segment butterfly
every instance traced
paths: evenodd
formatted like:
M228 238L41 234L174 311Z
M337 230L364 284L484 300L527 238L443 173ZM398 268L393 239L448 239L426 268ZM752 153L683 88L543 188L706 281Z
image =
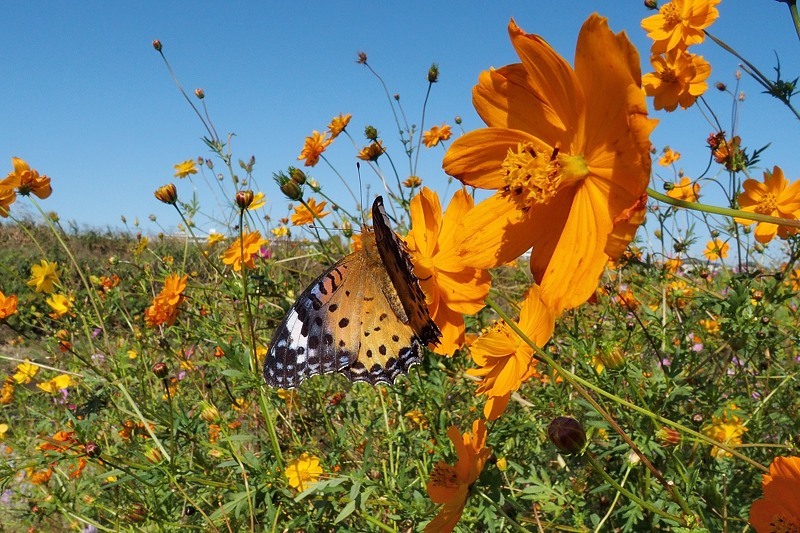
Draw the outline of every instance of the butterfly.
M283 389L296 388L305 378L316 375L339 372L353 382L384 383L392 384L400 374L407 373L411 366L420 362L422 349L429 344L438 344L441 332L431 317L405 243L391 230L382 197L378 195L372 206L374 228L363 226L362 249L346 256L321 275L303 291L275 332L264 365L264 377L269 386Z

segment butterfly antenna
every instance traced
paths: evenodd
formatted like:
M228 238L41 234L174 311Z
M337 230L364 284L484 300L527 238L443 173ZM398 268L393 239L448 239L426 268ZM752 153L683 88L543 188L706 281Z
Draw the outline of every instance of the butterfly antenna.
M360 170L360 162L356 162L357 173L359 185L359 210L363 225L366 221L366 211L363 196L363 188L361 175Z

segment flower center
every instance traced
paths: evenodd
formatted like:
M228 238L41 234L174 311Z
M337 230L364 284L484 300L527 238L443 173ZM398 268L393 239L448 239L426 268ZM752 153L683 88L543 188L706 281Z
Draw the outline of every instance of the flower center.
M769 215L773 213L777 210L777 199L774 193L769 192L765 195L759 203L756 209L757 213Z
M679 10L673 2L666 3L660 8L659 12L663 18L664 22L661 29L670 30L681 21L681 18Z
M545 151L550 147L537 148L533 143L518 143L516 151L509 148L501 167L505 177L507 192L517 195L521 195L525 206L529 208L537 204L548 204L563 185L583 179L588 174L588 169L582 156L571 156L559 153L559 147L553 148L549 154Z
M457 474L455 470L452 466L445 463L437 463L430 475L430 480L434 486L443 487L449 487L453 488L458 486Z

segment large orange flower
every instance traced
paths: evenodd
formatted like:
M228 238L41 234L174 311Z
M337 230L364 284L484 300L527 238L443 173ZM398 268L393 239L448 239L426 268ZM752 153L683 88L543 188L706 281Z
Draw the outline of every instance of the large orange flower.
M456 192L444 214L437 193L425 187L410 202L411 230L405 240L410 250L416 274L420 281L431 315L443 334L441 342L433 351L443 355L451 355L465 343L465 331L464 314L474 314L482 309L491 284L491 277L488 271L465 266L456 253L458 238L458 226L463 216L473 208L473 198L463 189Z
M437 463L431 473L427 488L428 494L433 502L444 505L438 514L425 528L425 532L449 532L454 529L460 518L469 495L470 486L478 479L486 461L491 455L491 449L486 447L486 441L487 433L485 421L481 419L474 422L472 428L472 432L461 435L455 425L449 428L447 434L455 447L458 458L456 465L452 466L441 461Z
M770 473L763 476L763 488L764 498L757 500L752 504L749 521L758 533L786 532L800 531L800 499L798 495L800 491L800 457L776 457L770 465Z
M654 97L653 104L655 109L664 109L668 111L674 111L678 105L685 109L693 105L698 97L705 93L708 88L707 79L711 72L711 65L700 56L679 49L675 49L664 56L654 56L650 58L654 71L643 76L642 81L647 95Z
M536 361L532 357L533 349L525 342L505 323L499 323L482 335L471 345L470 350L473 361L481 368L468 370L467 373L482 378L477 390L477 395L487 395L487 401L484 408L484 416L489 420L494 420L502 414L507 406L512 393L531 377L537 375L535 368ZM540 300L539 286L533 285L529 291L521 309L518 326L523 333L538 346L543 347L550 339L554 329L554 317L552 311Z
M473 187L498 190L496 194L466 214L463 231L469 235L459 251L466 263L478 268L489 268L508 262L532 247L531 269L542 290L542 298L558 312L584 303L593 293L608 256L620 254L645 214L644 200L651 166L649 134L657 121L648 118L637 51L624 34L612 34L605 19L593 14L583 25L578 39L574 71L541 37L524 33L512 20L508 28L511 40L523 63L482 72L473 93L473 104L488 127L468 133L451 144L443 163L444 171Z
M800 180L790 184L779 166L774 166L772 173L765 170L762 183L754 179L747 179L743 184L743 192L739 194L738 199L741 210L748 212L795 220L799 218L800 212ZM755 231L755 237L758 242L764 244L769 242L777 235L783 239L797 233L797 229L789 226L777 225L765 222L758 222ZM735 218L735 222L749 226L756 221L740 218Z
M652 52L656 54L664 53L677 48L686 50L687 46L700 43L705 39L704 29L710 26L719 15L718 11L715 6L722 0L673 0L662 5L658 13L643 20L641 25L648 33L648 37L653 38Z
M16 188L18 193L24 196L32 194L41 199L47 199L52 193L51 181L49 177L40 175L38 171L31 169L27 162L17 157L13 157L12 162L14 169L0 184L0 188L6 189L11 188Z

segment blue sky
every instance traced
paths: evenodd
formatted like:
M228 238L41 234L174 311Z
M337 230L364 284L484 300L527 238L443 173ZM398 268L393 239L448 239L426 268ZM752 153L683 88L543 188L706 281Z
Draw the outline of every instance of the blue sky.
M382 75L392 93L399 93L410 122L418 124L430 64L436 62L442 71L428 104L425 128L462 116L465 131L482 126L472 107L470 93L480 71L517 61L505 29L512 16L524 30L542 35L571 63L580 23L594 10L609 18L613 31L625 30L640 52L646 72L649 43L639 23L648 13L640 1L414 2L148 2L117 3L89 2L17 2L6 5L6 24L0 35L5 76L0 86L0 173L11 171L11 156L21 157L53 180L54 193L42 206L84 227L121 227L120 217L139 218L145 231L158 231L146 218L154 213L162 225L171 229L179 222L174 212L151 195L157 187L172 180L173 164L209 153L201 140L203 128L177 90L150 41L160 39L169 60L187 91L201 86L218 132L234 134L234 158L256 157L256 179L271 202L266 209L275 218L286 215L286 203L271 180L272 173L295 164L305 137L314 129L324 130L331 118L341 112L354 115L349 130L360 143L364 126L370 123L379 129L396 160L403 160L390 109L380 86L356 60L357 51L366 51L371 65ZM722 16L710 29L770 75L778 52L785 78L793 79L799 69L798 41L785 5L774 1L744 2L725 0L719 7ZM773 142L763 157L764 166L781 165L790 180L800 177L795 119L745 75L739 88L747 95L740 112L739 132L750 149ZM693 178L707 166L706 140L711 128L696 109L653 115L662 120L652 139L659 149L667 144L684 154L680 166ZM694 49L713 64L710 82L722 81L733 87L737 61L708 41ZM446 179L440 167L443 152L438 148L423 151L418 173L427 185L443 192ZM338 140L327 152L338 171L356 181L353 147ZM332 172L322 165L310 171L330 195L350 205ZM712 89L707 96L726 129L730 129L730 99ZM191 183L176 182L183 199L192 194ZM377 191L378 182L365 171L363 181ZM215 225L200 218L196 221L206 229ZM709 185L707 200L719 200ZM200 194L205 195L203 181L195 181ZM24 200L11 207L18 214Z

